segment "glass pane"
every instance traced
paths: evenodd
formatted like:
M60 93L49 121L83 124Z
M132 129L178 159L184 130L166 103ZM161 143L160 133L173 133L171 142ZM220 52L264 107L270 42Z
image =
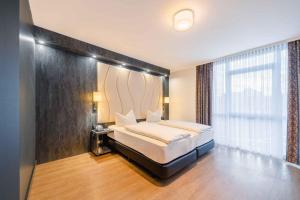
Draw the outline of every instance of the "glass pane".
M230 100L231 108L231 112L235 113L254 114L267 114L269 113L272 100L272 70L262 70L260 71L251 72L247 73L235 74L231 75L231 102Z
M213 84L213 104L212 123L215 135L214 136L216 143L227 145L280 158L284 158L286 153L287 109L287 69L288 61L287 44L280 44L272 46L245 52L238 55L225 57L220 59L214 63Z
M235 59L229 62L230 71L234 70L252 68L250 67L254 67L273 64L275 61L275 57L274 52L269 52L271 53L266 53L259 55L253 55L248 57L247 55L242 56Z

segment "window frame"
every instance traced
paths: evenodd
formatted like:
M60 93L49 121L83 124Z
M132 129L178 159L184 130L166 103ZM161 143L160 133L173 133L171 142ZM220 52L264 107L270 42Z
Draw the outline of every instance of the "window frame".
M268 120L281 122L282 118L281 111L277 111L276 113L269 114L265 114L259 113L261 114L245 113L233 112L231 108L232 92L231 87L232 89L232 76L236 75L248 73L253 73L268 70L272 70L272 83L271 81L272 89L272 93L271 98L274 96L278 96L278 92L281 93L281 89L275 89L277 88L281 88L281 81L277 81L281 79L281 67L282 69L281 62L281 54L283 50L276 50L271 53L274 53L274 58L273 62L265 64L256 65L256 66L242 68L236 69L230 69L230 63L235 60L227 60L223 63L225 68L225 106L224 113L214 113L215 117L220 117L241 118L251 120ZM275 101L272 101L272 107L275 109L276 105ZM280 67L276 67L276 63L280 63ZM271 110L277 110L273 109ZM264 54L259 54L262 55Z

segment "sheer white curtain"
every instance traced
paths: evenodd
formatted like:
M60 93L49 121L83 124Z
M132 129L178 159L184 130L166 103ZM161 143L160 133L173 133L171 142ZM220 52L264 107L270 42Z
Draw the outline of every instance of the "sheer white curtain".
M287 113L287 44L279 44L272 46L241 53L242 54L227 57L220 59L214 63L213 70L213 106L212 121L215 134L215 141L217 143L245 150L279 158L284 158L286 151Z

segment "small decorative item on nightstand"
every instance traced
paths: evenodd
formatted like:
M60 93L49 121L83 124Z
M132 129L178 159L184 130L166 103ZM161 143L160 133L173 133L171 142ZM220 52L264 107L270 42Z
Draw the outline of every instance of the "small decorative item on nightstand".
M92 130L91 133L91 150L96 156L111 152L111 151L105 144L106 138L108 133L113 132L112 130L108 129L103 129L101 130Z

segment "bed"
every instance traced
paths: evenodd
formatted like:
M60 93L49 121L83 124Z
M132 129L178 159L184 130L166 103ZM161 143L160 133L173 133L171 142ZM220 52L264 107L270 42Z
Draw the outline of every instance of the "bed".
M185 130L191 136L167 144L158 140L141 135L139 135L123 127L113 125L108 127L115 131L108 134L108 143L111 148L122 154L130 160L132 160L147 170L154 175L162 179L168 178L197 160L197 158L203 155L214 147L213 133L212 130L208 130L201 133Z

